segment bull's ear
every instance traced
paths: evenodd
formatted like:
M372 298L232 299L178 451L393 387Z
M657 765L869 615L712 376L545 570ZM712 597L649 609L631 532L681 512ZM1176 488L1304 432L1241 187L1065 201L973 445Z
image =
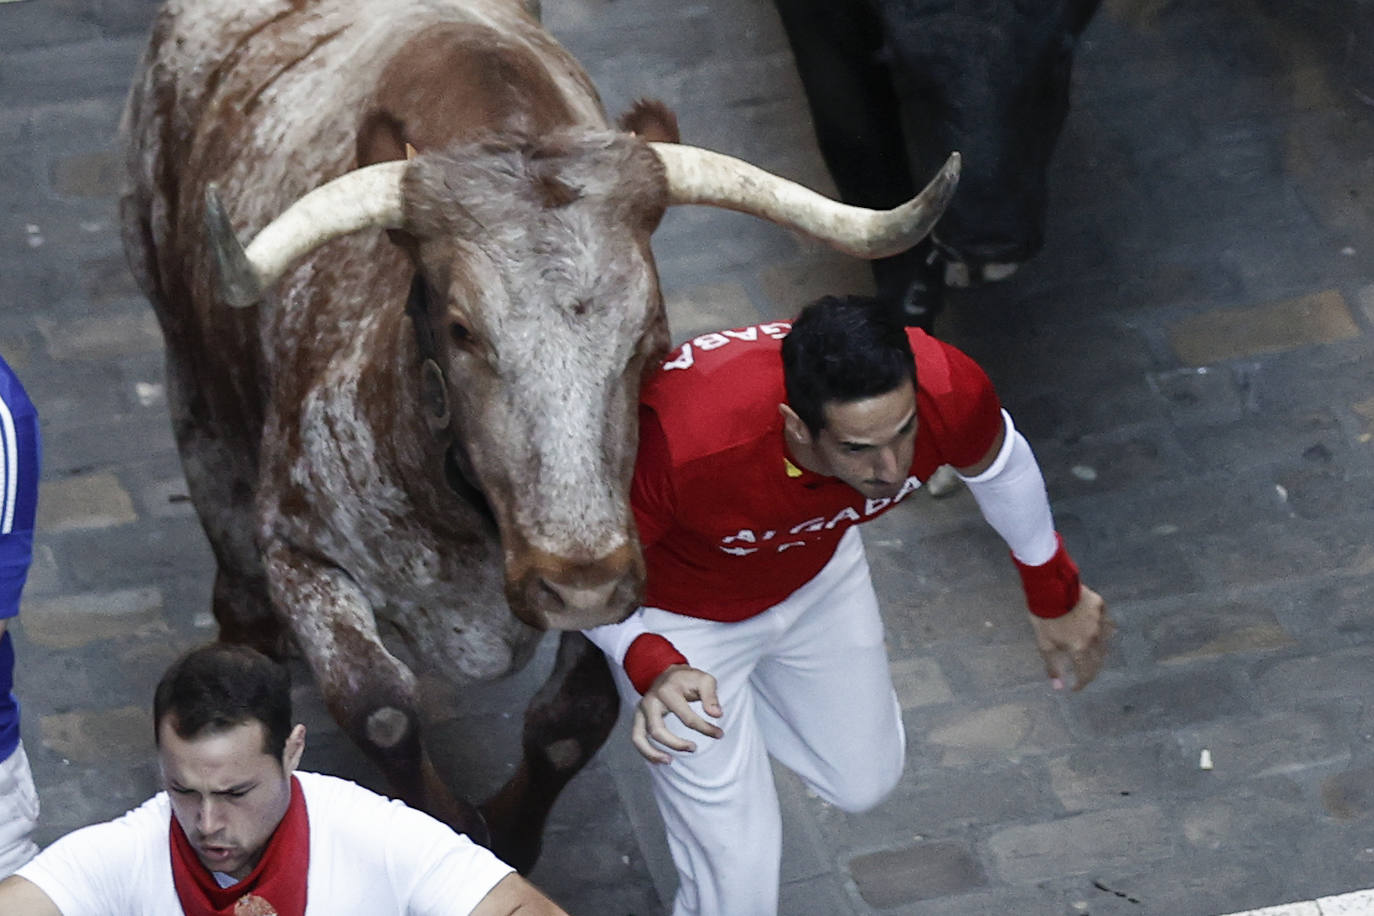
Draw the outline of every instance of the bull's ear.
M639 99L633 103L631 109L621 116L618 123L622 130L635 134L647 142L680 143L680 133L676 115L664 102L652 99Z
M403 123L388 112L375 108L363 117L357 137L356 152L359 168L382 162L414 158L415 149L407 139ZM387 235L392 242L409 253L412 262L418 264L417 244L413 235L401 229L387 229Z
M360 123L356 144L356 154L359 167L364 167L375 163L409 158L406 149L408 145L403 123L388 111L372 110L365 115Z

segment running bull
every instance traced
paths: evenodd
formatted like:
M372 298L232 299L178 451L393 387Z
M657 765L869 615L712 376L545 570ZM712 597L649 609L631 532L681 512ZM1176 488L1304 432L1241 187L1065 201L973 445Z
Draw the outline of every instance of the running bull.
M959 161L954 156L923 195L885 214L843 206L729 158L677 144L676 120L662 104L641 103L613 130L583 69L513 0L172 0L159 12L124 114L129 178L120 206L130 267L153 305L165 336L168 401L189 489L218 563L212 602L222 638L302 652L335 719L385 772L398 795L480 838L522 870L533 865L544 819L558 792L607 737L618 707L604 658L575 630L624 619L642 595L643 563L628 505L639 384L670 343L649 237L671 203L711 204L759 215L864 257L887 256L923 238L952 193ZM522 762L512 780L481 808L464 801L437 772L422 743L416 671L435 671L459 682L500 677L525 663L543 629L564 630L554 671L525 713Z
M1075 42L1100 0L775 0L808 98L821 152L844 201L867 207L885 207L910 197L914 175L923 174L953 149L961 150L967 163L957 195L927 241L909 251L872 264L879 293L899 304L907 322L929 328L940 305L945 284L958 286L1003 279L1041 248L1044 233L1047 168L1069 106L1070 73Z

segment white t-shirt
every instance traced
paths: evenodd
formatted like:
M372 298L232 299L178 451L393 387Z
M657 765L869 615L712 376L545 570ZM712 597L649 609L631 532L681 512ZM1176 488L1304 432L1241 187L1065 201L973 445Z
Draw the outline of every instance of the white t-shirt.
M490 853L430 816L344 780L320 774L296 772L304 793L310 825L310 847L306 916L466 916L499 881L514 870ZM116 820L83 828L58 840L17 872L43 890L65 916L179 916L182 912L173 883L169 848L170 804L164 791Z

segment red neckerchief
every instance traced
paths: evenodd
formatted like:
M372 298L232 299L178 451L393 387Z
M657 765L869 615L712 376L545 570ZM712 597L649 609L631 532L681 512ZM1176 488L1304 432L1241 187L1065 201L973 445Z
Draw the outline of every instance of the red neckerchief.
M301 785L293 774L290 801L286 813L269 841L260 861L249 875L228 888L221 888L211 873L200 861L174 814L171 818L170 843L174 885L184 913L188 916L305 916L309 852L309 823Z

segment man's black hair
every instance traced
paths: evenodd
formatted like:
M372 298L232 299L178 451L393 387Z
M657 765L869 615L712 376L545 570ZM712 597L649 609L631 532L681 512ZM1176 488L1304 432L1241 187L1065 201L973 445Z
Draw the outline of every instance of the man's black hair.
M190 740L202 734L215 734L255 720L264 726L264 752L280 760L293 724L289 673L284 666L246 646L223 643L212 643L185 653L167 670L156 688L154 700L154 720L155 742L160 745L160 725L166 717L179 738Z
M915 361L905 329L892 317L891 310L873 296L826 296L804 307L781 346L787 401L814 436L825 426L823 407L830 402L848 402L889 393L908 380L915 384Z

